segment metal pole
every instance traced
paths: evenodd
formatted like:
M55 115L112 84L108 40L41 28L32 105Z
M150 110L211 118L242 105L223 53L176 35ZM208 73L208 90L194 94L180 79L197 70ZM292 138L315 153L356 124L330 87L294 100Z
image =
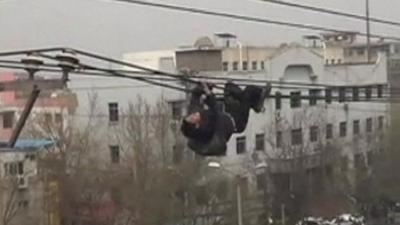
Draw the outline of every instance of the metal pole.
M32 91L21 115L18 121L14 130L13 131L9 141L9 147L13 148L23 128L34 105L39 95L40 91L37 87L36 85L35 85Z
M241 190L239 180L238 178L236 183L237 189L237 203L238 219L238 225L243 225L242 211L242 207Z
M281 204L281 221L282 225L285 225L286 224L285 217L285 204Z
M370 62L371 58L370 51L370 13L369 4L369 0L366 0L366 24L367 40L367 62Z

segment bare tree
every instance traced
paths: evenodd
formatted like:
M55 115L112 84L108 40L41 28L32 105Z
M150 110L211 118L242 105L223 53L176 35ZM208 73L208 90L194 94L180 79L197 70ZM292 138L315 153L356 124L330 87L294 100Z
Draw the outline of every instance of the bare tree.
M341 153L340 148L334 140L327 140L325 129L327 122L323 107L315 106L316 107L300 109L294 112L293 115L288 115L276 118L272 126L265 128L266 140L267 144L270 148L268 152L264 152L264 158L267 162L269 175L273 184L272 191L272 199L273 209L278 209L274 212L275 218L280 218L280 210L284 204L285 209L294 221L303 216L310 213L321 214L323 209L321 202L324 199L334 205L332 201L327 199L327 196L336 196L336 199L345 198L345 194L348 190L348 183L347 178L341 171L340 167ZM333 208L325 209L325 213L330 211L335 214ZM317 204L320 207L313 207ZM315 212L316 208L320 212Z

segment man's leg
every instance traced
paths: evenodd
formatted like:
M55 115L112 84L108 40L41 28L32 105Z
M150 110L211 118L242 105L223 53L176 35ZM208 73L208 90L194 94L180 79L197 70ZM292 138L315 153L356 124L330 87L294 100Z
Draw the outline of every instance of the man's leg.
M225 84L224 91L224 97L227 98L233 98L237 100L242 101L244 100L243 90L237 85L230 81L229 81Z
M264 109L264 102L266 97L270 94L271 88L269 84L268 83L266 87L262 87L251 85L246 86L246 87L243 94L246 102L248 102L253 110L258 113L262 112Z
M191 91L191 95L189 104L188 113L189 114L193 113L194 112L199 111L203 108L203 104L201 101L201 97L204 93L204 90L202 86L200 85L196 85Z
M235 132L238 133L242 133L245 129L247 125L250 108L250 106L246 100L245 98L244 91L242 91L240 87L233 83L229 82L225 85L224 94L224 98L225 112L229 114L232 118L234 120L236 129Z

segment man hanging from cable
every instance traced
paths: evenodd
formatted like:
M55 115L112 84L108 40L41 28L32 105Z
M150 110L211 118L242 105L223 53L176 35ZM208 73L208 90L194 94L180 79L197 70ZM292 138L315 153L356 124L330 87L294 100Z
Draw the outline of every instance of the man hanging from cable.
M244 131L247 125L249 116L250 109L252 109L257 113L262 113L265 99L269 94L271 89L269 85L265 88L249 85L243 90L237 85L229 81L225 86L224 91L224 102L225 112L218 109L215 95L212 92L212 86L207 84L197 85L192 91L188 114L183 120L181 128L182 132L188 139L188 146L199 155L208 156L222 156L226 154L226 145L233 133L240 133Z

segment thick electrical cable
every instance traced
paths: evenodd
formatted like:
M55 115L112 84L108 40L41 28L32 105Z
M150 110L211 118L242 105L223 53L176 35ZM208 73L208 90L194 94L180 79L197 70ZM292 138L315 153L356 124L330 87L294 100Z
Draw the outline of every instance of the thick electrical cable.
M302 4L289 2L288 1L274 0L261 0L262 2L275 4L284 6L289 7L296 8L304 10L327 14L344 17L365 21L366 20L366 16L357 14L355 14L344 12L337 10L319 7ZM368 19L372 22L400 27L400 23L396 21L393 21L379 18L371 17Z
M292 27L302 29L312 30L317 31L341 33L350 31L341 30L333 28L329 28L320 26L289 22L269 19L236 14L224 12L213 11L204 9L189 7L160 3L151 2L139 0L113 0L113 1L126 3L146 6L185 12L197 14L207 15L227 18L244 21L261 23L272 24L281 26ZM379 38L383 39L400 41L400 37L384 35L370 34L369 36L373 38ZM352 33L362 36L368 36L368 34L364 32L357 31Z

